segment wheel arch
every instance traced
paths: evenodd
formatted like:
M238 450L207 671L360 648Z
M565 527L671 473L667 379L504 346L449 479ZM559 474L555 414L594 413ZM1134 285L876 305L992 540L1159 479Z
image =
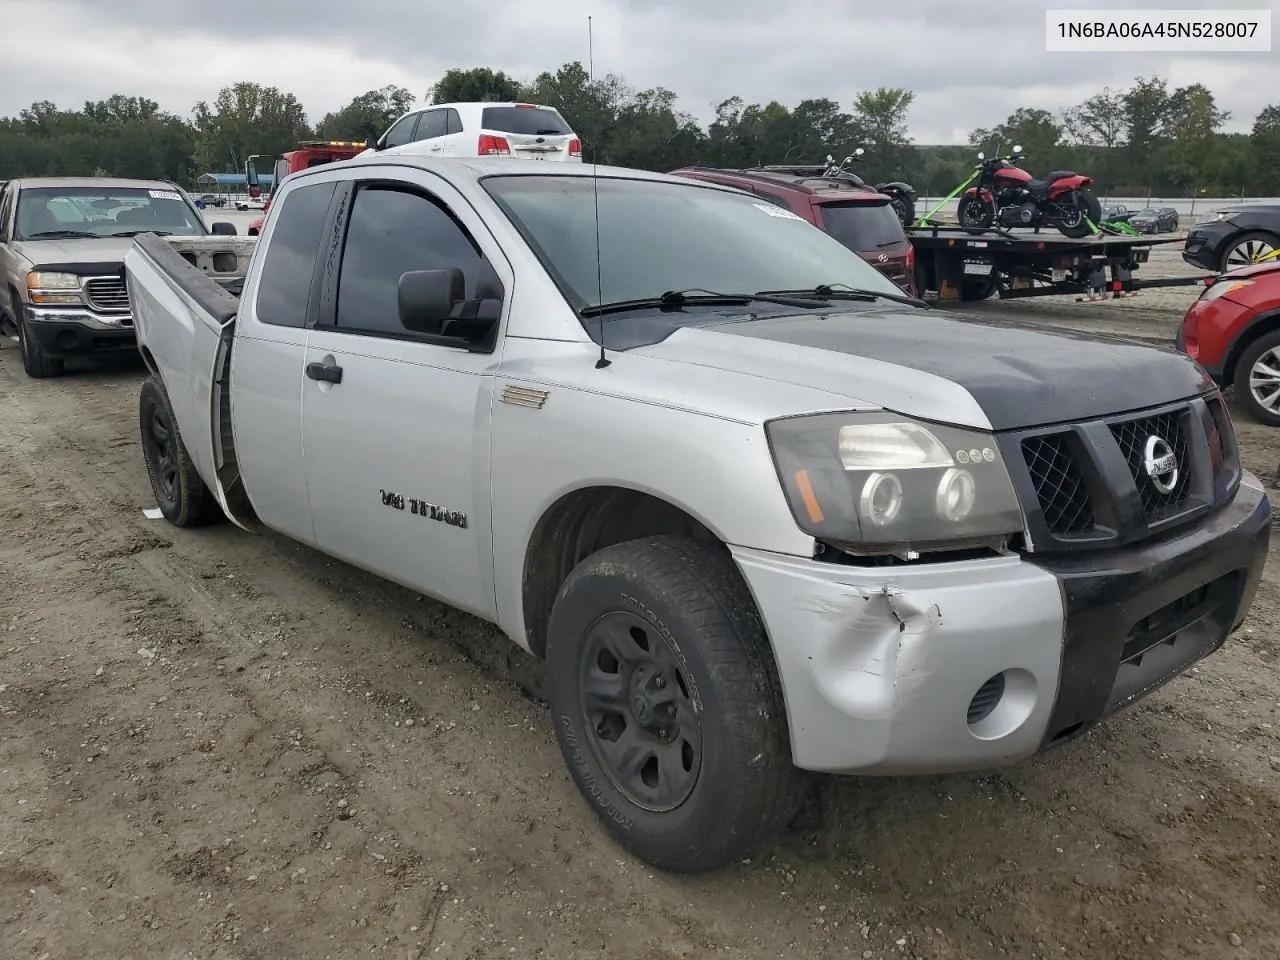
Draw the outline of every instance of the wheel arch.
M524 632L528 649L541 660L545 656L548 624L555 597L570 572L590 554L613 544L659 535L676 535L726 548L726 540L703 519L683 505L653 493L626 486L612 484L581 487L561 495L538 517L524 550L521 605Z
M1221 386L1234 386L1235 368L1244 352L1261 337L1276 330L1280 330L1280 308L1276 308L1256 316L1231 342L1224 356L1221 378Z

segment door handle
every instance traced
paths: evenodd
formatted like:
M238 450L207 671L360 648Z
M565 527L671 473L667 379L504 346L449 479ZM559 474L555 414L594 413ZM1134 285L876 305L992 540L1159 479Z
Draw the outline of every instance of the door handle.
M328 382L338 384L342 382L343 369L339 366L313 362L306 365L306 375L313 380Z
M430 150L434 151L438 151L442 149L442 145L437 144L430 146Z

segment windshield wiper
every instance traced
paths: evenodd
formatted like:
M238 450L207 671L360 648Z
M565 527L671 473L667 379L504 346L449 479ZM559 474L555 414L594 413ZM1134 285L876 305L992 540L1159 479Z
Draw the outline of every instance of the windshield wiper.
M27 240L48 239L61 239L80 238L97 239L101 238L99 234L90 232L71 230L55 230L53 231L46 231L30 234L23 238Z
M110 237L135 237L144 233L153 233L159 236L173 236L173 231L157 230L140 230L135 230L120 232L109 234Z
M753 302L762 302L809 309L819 308L824 305L821 299L811 295L805 298L785 295L785 291L748 294L744 293L721 293L693 288L684 290L668 291L658 297L618 301L586 306L577 311L581 317L601 316L607 314L639 309L660 309L677 310L687 305L728 306L744 306Z
M821 300L851 300L871 302L878 298L932 310L932 306L922 299L906 295L853 287L841 282L836 284L821 284L814 288L803 290L785 290L761 291L766 295L791 295L806 296Z

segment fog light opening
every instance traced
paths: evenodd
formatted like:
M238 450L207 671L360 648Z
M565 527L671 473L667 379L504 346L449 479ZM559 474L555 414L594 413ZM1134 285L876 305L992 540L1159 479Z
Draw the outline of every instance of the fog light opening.
M1006 683L1005 674L1002 672L993 676L983 683L971 700L967 712L967 722L971 727L986 719L995 710L1004 694Z
M1033 674L1022 668L1010 668L990 677L980 685L969 702L966 719L969 732L977 739L987 741L996 740L1010 735L1023 726L1035 711L1038 701L1038 684Z

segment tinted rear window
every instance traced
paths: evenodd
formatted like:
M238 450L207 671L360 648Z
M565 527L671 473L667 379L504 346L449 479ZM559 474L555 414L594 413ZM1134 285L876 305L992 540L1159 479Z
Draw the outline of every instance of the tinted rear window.
M835 203L821 205L821 214L825 231L850 249L861 252L877 250L887 250L893 246L906 243L906 238L900 222L890 205L855 202L843 204Z
M496 107L485 107L482 113L481 125L482 129L511 133L533 135L564 135L572 133L572 129L568 126L558 113L552 110L540 108Z

